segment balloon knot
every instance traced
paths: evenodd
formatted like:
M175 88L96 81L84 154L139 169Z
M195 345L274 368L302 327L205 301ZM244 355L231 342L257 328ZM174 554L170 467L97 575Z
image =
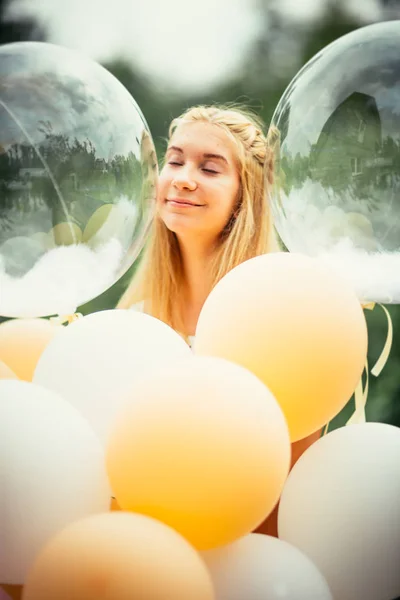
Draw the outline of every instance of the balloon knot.
M75 314L63 315L59 315L55 317L50 318L50 322L55 325L61 325L68 324L68 325L84 316L80 313L73 313Z

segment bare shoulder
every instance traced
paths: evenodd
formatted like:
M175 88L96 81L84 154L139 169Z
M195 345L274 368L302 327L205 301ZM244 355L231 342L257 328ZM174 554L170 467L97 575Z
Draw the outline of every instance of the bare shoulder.
M144 313L145 311L145 302L143 301L130 305L129 310L133 310L137 312L141 312Z

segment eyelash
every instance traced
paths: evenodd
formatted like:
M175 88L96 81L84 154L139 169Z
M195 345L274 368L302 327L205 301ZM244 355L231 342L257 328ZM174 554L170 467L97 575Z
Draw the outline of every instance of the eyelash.
M203 171L207 173L212 175L216 175L220 173L219 172L211 169L203 168L202 169ZM169 161L168 164L172 166L182 166L182 163L179 163L175 161Z

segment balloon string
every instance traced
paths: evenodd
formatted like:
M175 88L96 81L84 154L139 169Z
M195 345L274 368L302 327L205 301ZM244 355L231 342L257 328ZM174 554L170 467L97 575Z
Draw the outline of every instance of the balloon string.
M369 374L368 361L365 362L365 371L366 377L365 388L363 385L362 375L354 392L355 404L355 410L353 414L347 422L346 425L357 423L366 423L366 416L365 409L368 397L369 387ZM393 340L393 327L392 320L388 311L383 305L378 304L385 313L387 321L387 334L385 343L381 353L375 364L371 370L371 374L378 377L386 364L390 354ZM374 302L362 304L362 309L374 310L376 303ZM330 422L328 422L324 429L323 436L328 432Z
M59 315L55 317L50 318L50 322L55 325L59 325L70 324L75 321L79 319L83 316L81 313L73 313L75 314L63 315Z

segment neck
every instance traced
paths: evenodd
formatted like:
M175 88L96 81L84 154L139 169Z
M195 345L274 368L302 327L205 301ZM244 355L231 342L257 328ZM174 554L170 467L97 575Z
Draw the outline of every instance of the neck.
M189 245L184 243L179 242L183 265L184 283L182 298L183 305L182 310L185 324L188 335L194 335L197 323L197 319L205 301L211 290L211 279L210 264L213 254L212 249L207 249L195 243Z
M194 244L189 246L179 243L182 259L185 284L185 295L189 297L187 299L192 301L199 300L204 296L203 302L208 294L211 283L210 266L210 261L212 257L212 251L204 248L200 248Z

